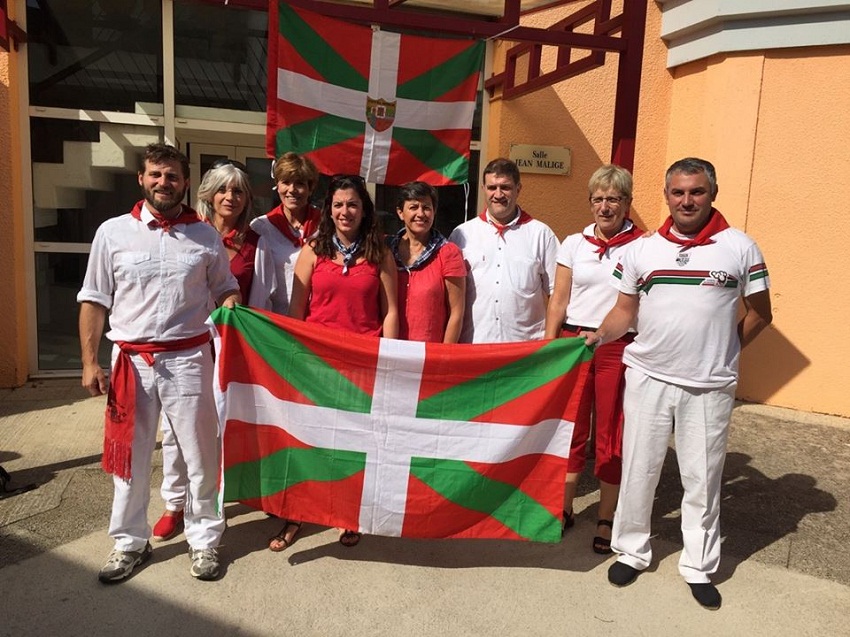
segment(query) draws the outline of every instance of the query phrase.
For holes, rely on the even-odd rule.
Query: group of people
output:
[[[649,565],[652,500],[672,429],[685,493],[682,505],[683,551],[679,568],[698,602],[708,608],[720,607],[720,594],[709,580],[720,562],[719,491],[740,352],[771,320],[767,272],[756,244],[744,234],[731,228],[713,204],[718,189],[713,165],[693,157],[674,163],[667,172],[664,192],[671,215],[658,231],[646,234],[631,221],[632,177],[626,169],[606,164],[592,175],[588,189],[592,224],[560,243],[552,230],[518,206],[522,183],[516,163],[503,157],[489,162],[481,176],[487,204],[478,216],[458,226],[447,239],[433,227],[438,201],[436,189],[420,181],[402,186],[395,209],[404,227],[384,238],[366,183],[355,175],[332,176],[321,210],[309,202],[320,178],[310,159],[290,152],[275,161],[274,174],[281,205],[253,221],[251,188],[243,165],[229,160],[218,161],[204,176],[198,191],[197,213],[181,203],[188,185],[188,160],[170,145],[149,145],[138,178],[144,197],[129,214],[106,221],[97,231],[79,300],[84,384],[94,396],[108,389],[96,357],[108,313],[110,338],[115,344],[106,420],[104,467],[114,475],[115,493],[109,531],[116,544],[98,577],[104,582],[121,581],[152,555],[147,517],[150,469],[160,411],[162,416],[165,512],[153,528],[153,539],[168,539],[184,529],[189,548],[192,576],[215,580],[219,572],[218,544],[225,524],[214,508],[220,444],[212,396],[212,360],[205,321],[213,304],[228,307],[240,303],[358,334],[434,342],[497,343],[566,336],[582,336],[595,351],[576,420],[567,471],[563,531],[574,525],[573,501],[592,435],[600,498],[594,552],[619,554],[607,575],[614,586],[628,585]],[[268,547],[279,552],[293,544],[302,523],[287,519]],[[357,530],[339,528],[339,542],[352,547],[361,539]],[[737,323],[738,299],[743,297],[745,313]]]

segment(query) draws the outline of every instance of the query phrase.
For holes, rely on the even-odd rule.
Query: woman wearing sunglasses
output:
[[[387,242],[398,269],[399,338],[414,341],[458,343],[464,315],[467,271],[460,249],[433,227],[438,199],[436,188],[426,183],[416,180],[400,187],[396,211],[404,226],[397,234],[388,237]]]
[[[321,210],[310,204],[310,198],[318,183],[318,170],[309,158],[290,152],[281,156],[274,164],[273,173],[281,203],[270,212],[254,220],[250,226],[261,236],[259,244],[255,268],[256,272],[253,293],[248,300],[249,305],[281,314],[288,314],[295,263],[304,244],[318,229]]]
[[[391,338],[398,337],[398,318],[396,300],[397,273],[393,257],[384,245],[373,202],[362,179],[357,176],[335,176],[331,180],[323,208],[317,235],[304,246],[296,262],[290,309],[290,317],[347,332]],[[360,534],[352,530],[340,529],[339,542],[345,546],[354,546],[360,541]]]
[[[225,159],[216,161],[204,175],[197,191],[197,211],[200,217],[218,230],[230,259],[230,268],[238,283],[243,302],[251,296],[256,251],[259,237],[249,226],[253,215],[253,195],[245,166],[239,162]],[[154,527],[152,535],[154,540],[163,541],[175,536],[181,529],[188,482],[177,445],[167,420],[163,419],[163,439],[162,444],[163,466],[163,478],[161,493],[166,505],[166,510]]]
[[[641,237],[643,233],[628,217],[632,199],[632,175],[626,170],[616,165],[604,165],[591,176],[589,183],[590,210],[594,221],[581,232],[568,236],[559,248],[554,292],[549,302],[545,327],[545,338],[576,336],[582,331],[595,331],[616,301],[617,291],[611,284],[613,272],[629,243]],[[621,480],[624,370],[622,358],[624,348],[634,338],[631,332],[621,338],[599,347],[594,354],[575,424],[568,463],[565,493],[564,532],[574,524],[573,503],[579,478],[585,466],[586,448],[590,433],[592,413],[595,429],[595,460],[594,473],[601,485],[596,534],[591,545],[596,554],[609,554],[613,521]]]

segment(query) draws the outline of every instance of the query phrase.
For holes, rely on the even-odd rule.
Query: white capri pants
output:
[[[196,549],[217,547],[225,527],[224,517],[217,512],[217,489],[221,450],[213,388],[214,367],[210,345],[175,352],[156,353],[154,365],[150,367],[139,354],[131,356],[136,380],[136,408],[132,455],[132,479],[128,482],[114,476],[114,497],[109,532],[118,550],[137,551],[143,548],[151,535],[147,514],[150,497],[150,482],[152,455],[155,448],[160,412],[169,420],[179,456],[184,464],[188,481],[185,506],[185,535],[190,546]],[[113,364],[118,351],[117,345],[113,350]]]
[[[684,496],[681,505],[683,549],[679,562],[679,571],[687,583],[706,583],[719,566],[721,545],[719,520],[720,490],[731,414],[734,403],[735,385],[719,389],[689,388],[660,381],[630,367],[625,374],[623,452],[623,473],[613,530],[612,549],[619,554],[618,560],[639,570],[646,569],[651,562],[650,527],[654,496],[668,447],[670,434],[675,423],[674,439]]]

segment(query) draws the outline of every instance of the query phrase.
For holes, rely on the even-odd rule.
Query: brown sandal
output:
[[[276,552],[284,551],[292,545],[301,529],[302,523],[299,521],[286,520],[284,525],[280,532],[269,540],[269,550]],[[296,528],[288,540],[287,538],[287,533],[291,527]]]

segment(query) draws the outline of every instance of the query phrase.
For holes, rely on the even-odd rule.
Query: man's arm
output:
[[[103,395],[107,390],[107,381],[98,361],[98,351],[104,328],[107,310],[104,306],[91,302],[85,301],[80,304],[79,327],[81,346],[81,356],[83,368],[82,377],[82,386],[87,389],[92,396]]]
[[[639,296],[619,292],[615,305],[609,312],[596,332],[583,332],[587,346],[604,344],[616,340],[625,334],[629,328],[634,325],[637,315],[639,304]]]
[[[764,290],[742,298],[746,312],[738,325],[738,334],[742,348],[752,342],[759,333],[772,322],[772,311],[769,290]]]

